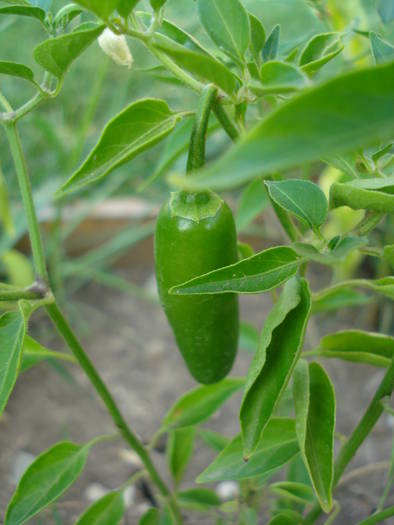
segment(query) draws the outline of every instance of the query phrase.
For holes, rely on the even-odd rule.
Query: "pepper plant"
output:
[[[123,491],[141,475],[150,481],[159,505],[142,516],[140,524],[185,524],[192,509],[208,513],[213,524],[313,524],[325,513],[327,523],[333,523],[339,510],[334,493],[344,471],[383,413],[394,388],[394,339],[388,334],[349,329],[324,336],[316,348],[304,350],[305,334],[312,315],[365,304],[367,292],[376,306],[390,313],[394,296],[392,218],[394,210],[393,137],[394,92],[393,1],[365,2],[352,23],[341,24],[341,12],[349,8],[333,0],[304,0],[305,13],[316,22],[310,33],[289,34],[287,27],[269,22],[268,2],[253,0],[178,0],[175,9],[191,3],[194,27],[190,34],[166,16],[175,2],[160,0],[81,0],[52,9],[49,1],[2,0],[0,15],[27,17],[42,24],[49,36],[32,50],[34,59],[43,72],[39,79],[27,65],[0,60],[0,73],[31,84],[36,94],[18,107],[0,91],[0,121],[13,159],[31,245],[36,280],[25,288],[0,284],[0,414],[4,409],[17,379],[29,359],[62,358],[77,360],[110,414],[118,432],[144,465],[132,479],[88,508],[77,524],[120,524],[124,511]],[[63,313],[53,292],[19,129],[20,121],[60,95],[71,64],[96,41],[120,65],[133,67],[133,47],[141,44],[156,62],[144,73],[157,75],[182,93],[189,89],[195,96],[186,106],[175,111],[160,97],[134,100],[108,122],[92,151],[74,173],[64,173],[64,182],[54,195],[56,202],[99,184],[118,168],[166,139],[162,168],[150,180],[167,173],[168,195],[173,188],[170,209],[157,231],[157,272],[162,300],[187,364],[197,379],[205,383],[184,394],[166,414],[149,446],[142,442],[123,414]],[[100,436],[88,443],[60,442],[42,453],[24,473],[5,513],[4,525],[24,524],[60,497],[82,472],[91,447],[109,436]],[[334,453],[336,392],[322,362],[326,357],[384,368],[382,379],[359,422]],[[269,206],[288,240],[257,253],[249,245],[230,246],[232,223],[212,239],[201,224],[224,208],[222,198],[211,192],[234,191],[240,201],[235,223],[243,230]],[[272,293],[274,304],[254,345],[255,352],[246,378],[226,377],[234,358],[233,338],[238,334],[237,294]],[[239,414],[240,432],[230,440],[199,428],[231,395],[244,389]],[[29,319],[37,309],[44,309],[73,354],[49,352],[28,334]],[[195,488],[182,490],[181,483],[197,428],[219,455],[202,469]],[[164,433],[168,438],[167,454],[174,483],[170,486],[152,460],[150,450]],[[209,484],[228,479],[239,483],[239,496],[224,506]],[[359,524],[377,524],[394,515],[394,507],[383,507],[390,488],[389,482],[374,514]],[[308,266],[318,264],[332,282],[312,293],[308,278]],[[174,214],[198,232],[179,248],[179,232],[171,232]],[[371,278],[354,278],[348,268],[351,260],[366,261],[375,269]],[[205,165],[205,146],[219,134],[221,147]],[[188,175],[170,167],[189,149]],[[284,418],[281,409],[291,396],[294,408]],[[6,197],[2,190],[2,218],[9,219]],[[341,212],[351,219],[349,228],[340,219]],[[214,243],[223,243],[218,255],[213,255]],[[268,496],[277,504],[265,505]]]

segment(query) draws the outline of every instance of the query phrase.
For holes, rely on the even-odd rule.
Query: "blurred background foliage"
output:
[[[139,42],[129,39],[129,46],[134,58],[132,70],[120,67],[103,54],[96,42],[77,60],[66,77],[63,89],[58,97],[45,103],[20,123],[20,129],[34,191],[37,207],[43,219],[51,215],[53,225],[46,232],[46,244],[55,288],[62,288],[65,277],[73,274],[62,248],[64,242],[87,215],[92,206],[111,196],[135,196],[153,205],[159,205],[168,193],[169,189],[163,176],[146,186],[146,181],[154,174],[164,175],[171,169],[183,171],[187,152],[177,158],[175,163],[167,162],[169,150],[175,139],[173,134],[163,143],[136,158],[130,163],[119,168],[107,178],[67,200],[82,200],[83,204],[67,221],[62,220],[65,201],[53,204],[53,193],[72,173],[96,142],[105,123],[129,103],[143,97],[164,98],[173,109],[194,110],[196,102],[195,95],[163,71]],[[279,56],[284,57],[297,48],[301,49],[312,35],[332,30],[343,32],[344,51],[317,73],[320,78],[328,77],[348,68],[372,62],[368,38],[354,30],[365,32],[374,31],[390,42],[394,36],[394,21],[387,23],[384,0],[244,0],[244,5],[262,21],[267,34],[278,23],[281,27]],[[22,211],[13,167],[4,134],[0,134],[0,189],[3,213],[6,206],[5,192],[7,187],[11,205],[12,223],[5,212],[0,232],[0,277],[18,285],[26,284],[32,275],[27,259],[13,249],[24,234],[26,226]],[[39,21],[27,17],[1,16],[0,21],[0,39],[1,59],[23,63],[31,68],[39,79],[42,73],[32,57],[32,49],[47,36]],[[139,225],[134,223],[131,237],[121,231],[107,248],[84,259],[76,267],[81,275],[104,269],[111,260],[126,247],[152,232],[145,224]],[[194,35],[208,47],[212,47],[208,38],[199,25],[195,2],[191,0],[169,0],[166,9],[166,17]],[[30,85],[12,77],[0,76],[0,89],[16,108],[34,94]],[[209,142],[208,155],[213,158],[228,146],[228,140],[222,131],[213,134]],[[36,0],[30,2],[54,13],[68,3],[61,0]],[[191,128],[187,121],[177,127],[180,137]],[[90,18],[85,12],[70,24],[70,28]],[[331,168],[323,174],[325,182],[338,174]],[[148,1],[140,1],[138,9],[150,11]],[[242,193],[238,191],[232,196],[242,202]],[[266,96],[266,107],[276,103]],[[352,217],[340,218],[352,222]]]

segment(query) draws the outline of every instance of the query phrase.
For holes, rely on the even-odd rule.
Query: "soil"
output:
[[[144,441],[148,441],[158,427],[160,420],[178,397],[196,384],[187,374],[162,311],[158,305],[91,283],[79,290],[68,305],[68,313],[84,345],[116,399],[127,420]],[[113,424],[82,371],[77,366],[65,365],[56,369],[48,363],[42,363],[23,374],[17,383],[0,424],[0,519],[14,490],[17,475],[27,467],[28,460],[60,440],[68,439],[82,443],[100,434],[113,433]],[[340,525],[353,525],[374,511],[384,488],[390,455],[394,418],[383,415],[349,467],[335,495],[341,506],[341,511],[334,523]],[[28,523],[35,525],[72,525],[87,506],[105,491],[117,488],[139,468],[138,461],[121,440],[117,439],[93,446],[85,470],[73,487],[53,506]],[[348,436],[360,418],[382,376],[382,370],[367,366],[333,361],[323,363],[334,381],[337,397],[337,432]],[[310,348],[323,333],[358,326],[365,322],[350,312],[342,311],[336,315],[315,318],[306,338]],[[237,394],[226,403],[207,426],[231,437],[238,432],[238,412],[241,394]],[[242,297],[242,318],[260,328],[272,305],[270,295]],[[140,516],[151,503],[148,488],[137,483],[137,488],[129,492],[129,501],[124,524],[136,525]],[[198,441],[193,460],[186,473],[184,487],[191,486],[195,477],[214,457],[214,453]],[[35,316],[30,329],[46,345],[59,350],[63,349],[60,339],[54,338],[52,328],[44,317]],[[152,288],[152,267],[144,263],[122,276]],[[233,373],[239,375],[246,373],[251,357],[247,351],[240,351]],[[192,525],[214,524],[213,518],[206,519],[197,513],[188,513],[185,523]],[[162,449],[153,451],[154,460],[166,478],[166,459]],[[394,504],[394,494],[390,494],[386,504]],[[268,523],[266,517],[262,514],[259,524]],[[312,280],[319,281],[319,275],[312,275]]]

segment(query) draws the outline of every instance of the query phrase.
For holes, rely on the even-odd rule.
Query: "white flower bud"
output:
[[[128,47],[125,36],[123,35],[117,35],[108,28],[106,28],[103,32],[98,38],[98,42],[104,53],[113,59],[118,65],[126,66],[130,69],[133,62],[133,58]]]

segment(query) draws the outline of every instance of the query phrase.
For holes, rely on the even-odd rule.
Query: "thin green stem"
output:
[[[230,118],[225,110],[219,100],[217,100],[213,107],[213,110],[216,117],[229,137],[234,141],[239,138],[239,132],[236,126]]]
[[[13,108],[12,107],[5,96],[0,92],[0,104],[2,105],[6,112],[11,113],[13,112]]]
[[[212,107],[217,96],[217,88],[213,85],[209,84],[203,89],[198,109],[196,113],[194,124],[191,136],[187,166],[187,172],[192,172],[202,167],[205,163],[205,149],[207,128]]]
[[[323,289],[313,294],[314,301],[321,300],[332,293],[340,290],[346,288],[364,288],[368,289],[375,290],[376,286],[373,280],[361,279],[353,279],[351,280],[346,280]]]
[[[358,523],[360,524],[357,525],[374,525],[382,522],[387,518],[394,516],[394,506],[392,506],[387,508],[380,512],[376,513],[364,520]]]
[[[335,462],[334,473],[333,488],[337,485],[341,477],[347,466],[354,456],[361,445],[367,437],[375,425],[383,411],[382,399],[391,395],[394,389],[394,356],[373,398],[360,421],[349,438],[342,447]],[[312,508],[303,521],[304,525],[312,525],[322,512],[320,505],[316,503]]]
[[[124,417],[120,411],[110,392],[98,373],[92,362],[85,352],[67,321],[55,302],[46,306],[47,312],[55,326],[68,345],[70,349],[104,403],[116,426],[120,431],[123,437],[126,441],[139,456],[154,483],[161,494],[169,502],[177,524],[181,524],[182,522],[175,500],[155,467],[149,454],[144,446],[129,427]]]
[[[42,299],[43,295],[41,291],[35,290],[24,289],[22,290],[0,290],[0,302],[17,301],[22,299],[29,300],[35,300]]]
[[[48,283],[48,277],[41,235],[37,216],[33,199],[31,186],[28,174],[27,167],[17,128],[15,122],[10,122],[4,126],[6,131],[7,136],[17,175],[18,182],[21,194],[26,217],[33,257],[38,280]]]

